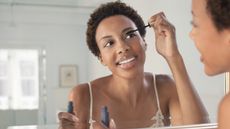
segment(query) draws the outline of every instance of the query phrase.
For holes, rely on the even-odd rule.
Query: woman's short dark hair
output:
[[[88,47],[95,56],[99,57],[100,51],[97,45],[95,36],[96,34],[96,30],[100,22],[104,19],[111,16],[118,15],[122,15],[127,17],[133,21],[137,27],[138,28],[143,28],[144,24],[144,23],[141,17],[137,12],[136,10],[122,2],[117,1],[115,2],[111,2],[104,4],[103,4],[93,12],[90,16],[90,18],[87,24],[86,40],[87,42]],[[142,29],[138,31],[142,37],[145,37],[146,32],[145,29]]]
[[[207,10],[210,15],[212,19],[214,24],[219,32],[220,31],[221,31],[225,29],[229,29],[230,27],[230,0],[207,0]]]

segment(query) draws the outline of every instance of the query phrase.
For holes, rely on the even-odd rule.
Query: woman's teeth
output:
[[[119,62],[119,64],[123,64],[128,63],[134,60],[135,58],[133,56],[132,58]]]

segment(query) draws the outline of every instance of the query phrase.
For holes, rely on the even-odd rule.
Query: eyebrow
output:
[[[121,32],[123,33],[127,31],[134,30],[134,28],[130,27],[126,28]]]
[[[107,36],[103,36],[103,37],[99,39],[99,42],[104,39],[112,37],[113,36],[109,35]]]
[[[123,29],[121,33],[125,33],[125,32],[130,30],[134,30],[134,28],[130,27],[126,27],[128,28]],[[104,37],[100,38],[99,42],[104,39],[113,37],[110,35],[105,35],[107,36],[102,36]]]

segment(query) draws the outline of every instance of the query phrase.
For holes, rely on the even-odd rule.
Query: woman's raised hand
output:
[[[154,29],[155,35],[156,48],[157,52],[165,58],[166,58],[166,60],[173,57],[178,55],[179,53],[177,46],[176,39],[175,31],[175,27],[167,20],[163,12],[161,12],[157,14],[152,16],[149,20],[149,22],[150,26]]]

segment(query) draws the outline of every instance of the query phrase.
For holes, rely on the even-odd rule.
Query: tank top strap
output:
[[[92,83],[88,82],[89,89],[90,101],[90,113],[89,111],[90,115],[89,113],[89,119],[90,129],[93,129],[93,124],[91,124],[95,121],[92,119],[93,109],[93,97],[91,84]]]
[[[164,126],[164,122],[163,121],[164,117],[161,111],[159,99],[158,91],[157,90],[156,80],[156,76],[154,73],[153,76],[154,89],[156,97],[157,104],[157,108],[158,108],[156,113],[155,116],[153,116],[151,120],[155,120],[156,122],[150,127],[155,127],[153,128],[158,127],[163,127]]]
[[[154,88],[155,93],[156,97],[158,110],[160,110],[161,111],[159,99],[158,91],[157,90],[156,80],[156,76],[157,75],[153,74]]]

